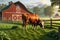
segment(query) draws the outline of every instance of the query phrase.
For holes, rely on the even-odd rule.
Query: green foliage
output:
[[[40,8],[38,6],[33,8],[33,12],[39,14]]]
[[[58,34],[55,30],[50,32],[46,35],[52,38],[55,38],[57,40],[58,38]]]
[[[57,11],[60,12],[60,9]]]
[[[60,5],[60,0],[51,0],[52,4],[51,2],[52,6],[55,5]]]
[[[51,0],[51,6],[53,6],[58,5],[60,10],[60,0]],[[58,11],[60,12],[59,9]]]
[[[0,4],[0,12],[1,10],[2,9],[7,5],[5,4]]]
[[[46,16],[47,16],[51,17],[54,12],[53,13],[53,8],[50,6],[49,6],[45,8],[45,12],[44,12]]]
[[[59,0],[51,0],[51,2],[54,2]]]

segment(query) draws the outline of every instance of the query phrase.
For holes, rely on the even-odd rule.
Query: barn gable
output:
[[[24,10],[29,13],[33,13],[29,11],[28,11],[26,7],[19,1],[15,2],[17,3],[13,3],[17,6],[19,6]]]

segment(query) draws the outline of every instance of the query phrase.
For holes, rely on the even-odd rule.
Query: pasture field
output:
[[[27,25],[27,30],[23,29],[23,26],[22,28],[21,23],[16,23],[8,22],[4,22],[0,21],[0,40],[4,39],[4,40],[8,39],[11,40],[57,40],[58,38],[57,39],[58,30],[58,26],[60,23],[60,21],[51,21],[53,22],[52,27],[51,29],[50,26],[50,21],[45,21],[45,28],[43,29],[41,29],[38,25],[35,30],[33,30],[31,25]],[[47,20],[48,20],[48,19],[47,18]],[[7,39],[5,39],[5,38],[6,38]]]

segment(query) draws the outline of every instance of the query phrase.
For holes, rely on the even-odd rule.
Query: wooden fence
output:
[[[59,26],[60,22],[60,18],[40,18],[45,22],[49,21],[50,23],[49,22],[51,28],[53,25],[54,24],[58,24]]]

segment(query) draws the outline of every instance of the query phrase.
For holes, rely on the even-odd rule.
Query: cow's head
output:
[[[44,28],[44,21],[40,21],[40,27],[43,28]]]

